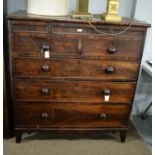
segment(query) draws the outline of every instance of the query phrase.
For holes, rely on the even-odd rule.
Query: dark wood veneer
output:
[[[41,56],[41,50],[43,45],[49,45],[51,55],[61,56],[88,57],[99,57],[112,59],[112,60],[116,58],[119,59],[126,60],[124,59],[129,59],[140,60],[141,56],[141,50],[143,46],[143,38],[134,37],[130,38],[126,36],[120,36],[114,37],[110,36],[106,37],[99,36],[101,37],[93,37],[89,35],[88,35],[87,39],[85,36],[84,38],[78,35],[55,35],[55,34],[50,36],[45,34],[37,34],[18,33],[14,33],[13,36],[14,39],[12,44],[13,51],[18,54],[24,53],[28,53],[31,55],[36,54],[40,54]],[[116,52],[112,54],[109,50],[111,47],[116,48]],[[79,48],[79,44],[81,44],[80,50]],[[132,47],[127,45],[132,44]]]
[[[139,62],[116,61],[91,60],[79,59],[61,59],[55,58],[48,60],[44,59],[40,59],[32,58],[34,59],[26,58],[17,58],[15,59],[14,60],[14,77],[42,77],[47,78],[64,79],[68,79],[68,78],[72,79],[76,79],[81,80],[79,79],[92,80],[115,80],[119,81],[130,80],[136,81],[138,76],[139,64]],[[110,72],[107,71],[109,67],[113,67],[114,71],[110,73]]]
[[[133,101],[134,94],[136,85],[136,83],[129,83],[107,82],[94,81],[94,82],[88,81],[90,82],[84,81],[71,81],[73,82],[67,81],[52,81],[22,80],[14,80],[14,98],[18,101],[37,101],[41,100],[59,102],[100,102],[104,103],[104,91],[105,89],[109,89],[111,93],[110,100],[110,102],[114,102],[118,103],[125,102],[129,103]],[[42,93],[42,89],[44,89],[44,88],[48,89],[49,93],[47,94]]]
[[[95,103],[97,104],[78,103],[74,104],[70,103],[52,103],[54,104],[47,103],[41,104],[43,103],[38,103],[37,106],[33,103],[29,102],[25,104],[19,103],[15,105],[16,109],[15,113],[16,117],[16,126],[19,127],[32,127],[36,128],[49,127],[63,127],[67,128],[72,127],[84,128],[88,127],[90,128],[105,127],[116,127],[125,126],[127,122],[126,121],[129,115],[129,113],[130,109],[128,105],[119,105],[115,106],[111,105],[106,105]],[[48,117],[42,117],[42,113],[46,113]],[[105,117],[101,117],[104,113]]]
[[[8,16],[10,23],[10,48],[12,73],[15,125],[16,142],[19,143],[21,140],[23,132],[31,132],[35,131],[44,132],[70,133],[75,132],[79,134],[89,133],[103,131],[120,131],[121,142],[125,142],[128,128],[128,122],[132,107],[143,50],[147,28],[151,26],[145,22],[133,21],[130,29],[122,34],[114,36],[101,35],[91,28],[87,20],[74,20],[69,17],[46,17],[30,15],[23,11],[18,11]],[[100,20],[92,20],[91,23],[101,30],[107,33],[117,33],[123,30],[129,25],[131,21],[123,18],[120,23],[107,22]],[[44,59],[44,50],[49,50],[50,54],[50,59]],[[106,102],[104,99],[104,95],[110,95],[110,101]]]

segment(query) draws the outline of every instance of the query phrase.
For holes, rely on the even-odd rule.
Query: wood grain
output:
[[[83,81],[71,81],[73,82],[67,81],[48,81],[22,80],[14,80],[14,96],[16,100],[21,101],[43,101],[64,102],[100,102],[104,103],[104,91],[105,89],[109,89],[111,93],[110,98],[110,102],[118,103],[122,103],[126,102],[128,103],[133,102],[134,95],[135,91],[136,83],[127,83],[103,82],[99,82],[99,81],[95,82],[89,81],[91,82]],[[41,92],[43,88],[47,88],[50,92],[46,95]]]
[[[120,81],[126,81],[124,80],[132,81],[136,81],[137,79],[139,67],[139,63],[137,62],[117,61],[113,61],[93,60],[71,59],[56,59],[58,58],[46,60],[44,59],[30,59],[26,58],[22,59],[21,58],[17,58],[14,62],[14,77],[32,77],[36,78],[41,77],[47,78],[64,79],[91,80],[102,80],[109,81],[107,80]],[[108,67],[112,67],[114,68],[114,72],[112,73],[108,73],[107,70]],[[43,69],[44,65],[46,65],[49,69],[47,70]]]
[[[143,38],[133,37],[132,38],[128,37],[123,37],[119,36],[113,37],[93,37],[89,36],[86,38],[81,37],[83,36],[62,35],[54,35],[50,36],[42,34],[34,34],[16,33],[15,35],[14,33],[13,47],[13,51],[16,53],[25,53],[38,54],[41,58],[42,53],[41,52],[42,46],[46,44],[50,46],[50,53],[51,55],[60,56],[91,57],[96,57],[112,59],[129,59],[140,60],[140,59],[142,55],[143,42]],[[112,47],[117,49],[115,54],[112,54],[107,50]],[[78,51],[78,44],[80,40],[81,42],[81,52]],[[132,44],[132,47],[127,45]]]
[[[49,32],[49,28],[46,24],[45,26],[39,25],[31,25],[25,24],[27,25],[17,24],[13,24],[11,28],[12,31],[15,32],[21,32],[34,33],[34,32],[37,33],[48,33]]]
[[[95,31],[89,24],[87,20],[70,19],[72,17],[46,17],[29,15],[24,11],[18,11],[8,16],[10,24],[10,48],[13,92],[16,140],[18,144],[21,140],[23,132],[39,131],[44,132],[70,132],[77,131],[77,134],[82,133],[105,131],[120,131],[121,142],[125,142],[128,126],[128,122],[132,107],[143,50],[147,29],[152,25],[134,20],[129,30],[119,35],[102,35]],[[126,29],[131,23],[130,19],[124,19],[120,22],[116,23],[93,19],[91,22],[97,29],[106,33],[118,33]],[[50,59],[45,59],[42,48],[49,47]],[[109,103],[104,101],[105,93],[110,95]]]
[[[41,103],[35,104],[30,102],[25,104],[20,103],[16,104],[16,126],[19,127],[33,127],[37,128],[44,127],[87,127],[94,127],[92,128],[99,127],[118,127],[125,126],[127,117],[128,117],[129,113],[129,107],[127,106],[107,106],[100,104],[93,104],[93,105],[82,103],[77,104],[67,103],[63,104],[59,103],[52,103],[54,104],[46,103]],[[46,113],[48,114],[48,118],[43,118],[41,117],[42,113]],[[102,118],[100,114],[106,114],[106,118]]]

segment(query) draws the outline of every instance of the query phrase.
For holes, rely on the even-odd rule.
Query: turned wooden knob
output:
[[[50,46],[48,45],[42,45],[41,52],[45,52],[50,50]]]
[[[50,88],[42,88],[41,91],[42,94],[45,95],[49,95],[50,90],[48,89]]]
[[[111,94],[110,90],[108,89],[104,89],[104,95],[108,95],[107,96]]]
[[[117,51],[118,50],[114,47],[110,47],[109,49],[108,47],[108,52],[112,54],[115,54]]]
[[[45,118],[43,119],[48,118],[48,113],[45,112],[41,114],[41,118]]]
[[[41,68],[42,71],[47,72],[50,70],[49,65],[45,64],[46,65],[42,65]]]
[[[107,115],[105,113],[101,113],[103,114],[100,114],[100,118],[105,119],[107,118]]]
[[[110,66],[105,69],[106,73],[110,74],[114,72],[115,70],[115,68]]]

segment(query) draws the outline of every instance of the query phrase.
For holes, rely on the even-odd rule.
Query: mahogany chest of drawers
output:
[[[19,11],[9,16],[10,28],[10,49],[12,77],[12,83],[14,106],[15,131],[16,135],[16,141],[20,143],[23,132],[44,131],[58,132],[63,131],[88,133],[102,131],[116,131],[120,132],[121,141],[125,142],[128,127],[128,123],[132,107],[141,61],[147,28],[151,25],[142,22],[134,21],[128,30],[123,33],[118,33],[124,30],[129,26],[130,22],[124,19],[121,23],[107,23],[103,21],[90,21],[94,26],[102,32],[116,35],[99,34],[87,20],[73,20],[68,17],[60,18],[45,18],[28,15],[23,11]]]

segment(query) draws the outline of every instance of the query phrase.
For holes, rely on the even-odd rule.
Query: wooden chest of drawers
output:
[[[47,18],[31,16],[27,15],[24,11],[19,11],[9,16],[10,26],[10,50],[11,60],[14,107],[16,141],[20,143],[23,132],[42,131],[50,131],[54,132],[59,131],[79,131],[83,133],[98,131],[120,131],[121,142],[125,142],[128,126],[128,122],[130,115],[134,98],[143,50],[147,28],[151,26],[145,23],[134,21],[130,29],[119,35],[104,35],[97,32],[90,26],[86,20],[73,20],[69,18]],[[124,20],[120,23],[106,23],[103,21],[92,21],[92,24],[105,33],[118,33],[128,27],[130,21]]]

